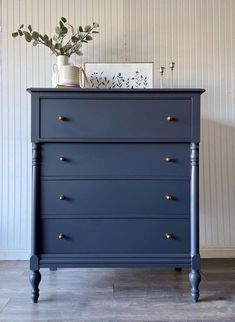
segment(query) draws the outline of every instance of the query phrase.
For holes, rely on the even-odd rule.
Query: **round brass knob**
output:
[[[66,160],[65,157],[62,156],[58,159],[61,161],[65,161]]]
[[[165,197],[167,200],[171,200],[172,198],[173,197],[169,195],[165,195]]]
[[[60,200],[64,200],[65,198],[65,196],[64,195],[60,195],[59,198]]]
[[[60,121],[64,121],[65,119],[66,118],[62,115],[59,115],[58,118]]]
[[[166,233],[165,235],[166,239],[172,239],[173,237],[170,233]]]
[[[65,237],[66,236],[62,233],[60,233],[58,237],[60,240],[64,239]]]
[[[165,157],[165,161],[167,162],[171,162],[172,160],[172,158],[170,157]]]
[[[167,116],[166,119],[168,121],[173,121],[175,119],[171,116]]]

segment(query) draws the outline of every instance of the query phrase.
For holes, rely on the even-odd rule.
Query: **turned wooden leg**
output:
[[[31,271],[30,276],[30,281],[32,288],[31,296],[34,303],[37,303],[39,296],[39,289],[38,287],[41,280],[41,275],[39,271],[40,270],[35,270],[37,271]]]
[[[197,302],[199,298],[199,285],[201,280],[201,276],[199,271],[195,270],[192,270],[189,274],[189,278],[191,285],[191,294],[193,302]]]
[[[193,302],[197,302],[199,297],[199,284],[201,279],[200,270],[200,258],[199,235],[199,143],[191,143],[190,148],[191,152],[190,156],[191,170],[190,195],[190,229],[191,235],[190,240],[191,252],[190,250],[191,256],[191,271],[189,275],[189,279],[191,284],[191,294]]]

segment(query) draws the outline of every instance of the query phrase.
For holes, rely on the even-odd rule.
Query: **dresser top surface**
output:
[[[93,92],[98,93],[96,92],[107,93],[113,92],[116,93],[136,93],[187,93],[197,93],[201,94],[205,92],[205,89],[199,88],[161,88],[141,89],[109,89],[83,88],[51,88],[47,87],[49,88],[28,88],[27,91],[31,93],[34,92],[54,92],[52,93],[61,92],[75,92],[79,93],[84,92]]]

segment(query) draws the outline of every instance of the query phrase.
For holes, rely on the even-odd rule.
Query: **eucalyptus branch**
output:
[[[87,32],[78,31],[78,32],[73,34],[69,40],[65,45],[64,47],[68,46],[72,44],[73,44],[71,48],[69,50],[69,56],[76,52],[76,47],[78,43],[87,42],[93,39],[91,36],[91,35],[97,27],[96,28],[97,24],[93,23],[93,27],[89,26],[84,27],[89,29],[88,30]],[[74,44],[73,39],[77,38],[77,37],[82,36],[82,38],[80,37],[79,42],[78,42]],[[82,54],[81,50],[80,52],[80,56]],[[70,24],[69,26],[73,28]],[[81,26],[79,28],[83,29]],[[97,31],[96,33],[98,33]]]
[[[66,18],[62,17],[59,22],[55,29],[56,34],[50,38],[46,33],[43,37],[39,32],[33,30],[31,25],[28,25],[28,30],[24,30],[24,25],[22,24],[16,32],[12,33],[13,38],[20,36],[20,37],[24,36],[27,43],[32,41],[33,47],[41,44],[49,48],[55,56],[61,55],[65,55],[69,57],[73,54],[81,55],[83,54],[81,50],[83,42],[87,43],[94,38],[90,35],[96,33],[100,33],[96,30],[99,26],[99,24],[93,22],[93,26],[88,25],[83,28],[81,25],[78,29],[74,34],[74,27],[68,23]],[[65,38],[67,34],[71,34],[69,39],[64,45],[63,43]],[[70,33],[68,32],[70,28]]]
[[[56,49],[52,48],[49,47],[46,43],[39,39],[37,40],[40,44],[44,45],[52,50],[52,54],[53,53],[56,55],[58,55],[58,51],[57,53]]]

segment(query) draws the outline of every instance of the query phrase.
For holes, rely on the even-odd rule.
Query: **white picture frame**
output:
[[[84,69],[85,73],[87,79],[88,87],[93,88],[130,88],[153,88],[153,63],[151,62],[138,63],[130,62],[132,63],[127,62],[123,63],[85,63]]]

